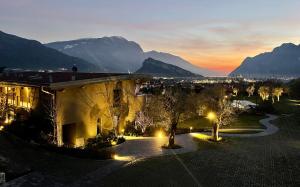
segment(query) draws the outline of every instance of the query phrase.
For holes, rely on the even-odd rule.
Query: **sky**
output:
[[[37,40],[43,43],[83,38],[110,36],[121,36],[140,44],[145,51],[152,50],[171,53],[179,56],[198,66],[219,71],[226,74],[234,69],[248,56],[253,56],[266,51],[271,51],[274,47],[290,42],[300,44],[300,0],[294,0],[86,0],[0,0],[0,30],[23,37]]]

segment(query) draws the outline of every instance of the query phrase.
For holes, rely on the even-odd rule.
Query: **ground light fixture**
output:
[[[134,157],[130,156],[122,156],[115,154],[113,154],[112,157],[114,160],[123,161],[130,161],[134,160]]]
[[[160,138],[166,137],[165,136],[165,135],[163,131],[161,130],[160,130],[155,133],[155,137]]]
[[[115,141],[111,141],[111,145],[113,146],[117,144],[117,142]]]

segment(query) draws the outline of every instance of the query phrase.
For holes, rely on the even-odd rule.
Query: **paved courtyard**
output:
[[[280,187],[285,186],[300,186],[300,137],[299,135],[300,131],[299,120],[295,120],[296,116],[282,117],[273,122],[281,129],[277,133],[267,136],[263,136],[252,138],[231,137],[217,144],[206,141],[198,141],[198,150],[193,152],[182,154],[151,158],[133,164],[112,173],[106,177],[101,181],[101,185],[124,186],[139,186],[143,185],[154,186],[276,186]]]

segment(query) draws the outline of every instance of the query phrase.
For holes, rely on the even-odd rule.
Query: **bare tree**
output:
[[[268,100],[268,99],[270,95],[270,88],[267,86],[261,86],[258,90],[258,94],[259,94],[263,101]]]
[[[282,87],[276,87],[272,89],[272,101],[274,104],[274,97],[277,97],[277,100],[279,103],[280,97],[282,94],[284,92]]]
[[[148,116],[147,112],[143,111],[138,111],[140,112],[137,112],[134,125],[135,125],[135,129],[141,129],[142,133],[144,133],[148,127],[154,126],[153,119],[149,116]]]
[[[253,83],[251,86],[247,87],[246,92],[248,93],[248,97],[253,96],[255,89],[255,87]]]
[[[42,92],[50,96],[51,97],[45,97],[45,99],[41,100],[42,108],[43,106],[43,111],[45,112],[45,116],[48,121],[49,121],[52,128],[52,133],[51,133],[47,135],[48,141],[50,143],[56,145],[58,144],[58,135],[57,137],[58,131],[58,127],[56,121],[57,112],[57,107],[55,103],[55,95],[52,93],[48,91],[44,90],[44,88],[42,88]]]
[[[0,95],[0,118],[4,118],[5,113],[7,106],[7,97],[5,93],[1,92]]]

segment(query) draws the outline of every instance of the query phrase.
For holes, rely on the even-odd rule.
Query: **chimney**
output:
[[[72,77],[72,81],[75,81],[76,80],[76,76],[78,69],[75,63],[72,68],[72,73],[73,71]]]

